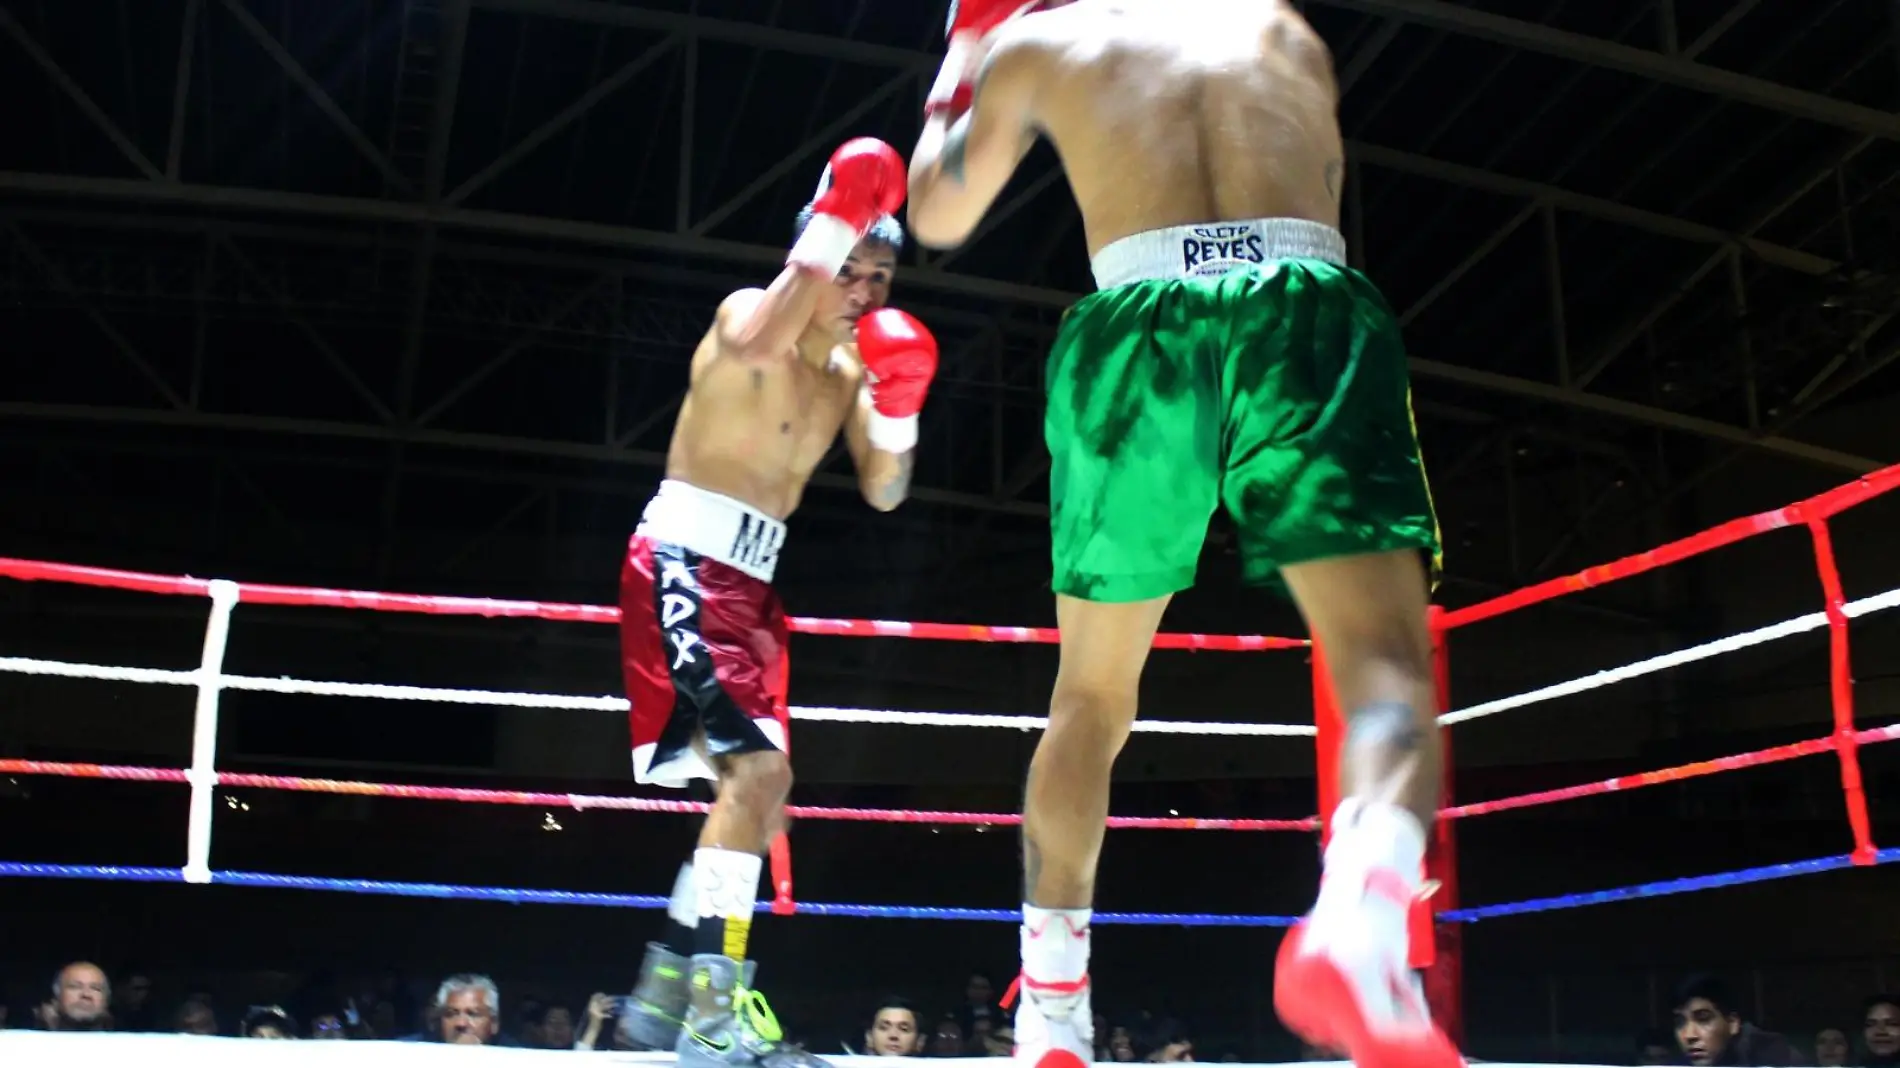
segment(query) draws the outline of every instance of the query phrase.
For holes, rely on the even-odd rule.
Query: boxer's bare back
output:
[[[998,29],[986,58],[966,145],[945,143],[942,158],[945,176],[967,167],[963,181],[944,184],[928,201],[913,189],[911,229],[926,246],[955,246],[973,230],[1001,184],[1040,134],[1057,149],[1084,221],[1089,253],[1134,233],[1178,225],[1264,218],[1301,218],[1337,227],[1345,167],[1332,60],[1328,47],[1286,0],[1072,0]]]
[[[812,475],[838,437],[858,401],[864,373],[854,346],[845,340],[856,318],[887,300],[896,257],[882,248],[867,248],[853,255],[833,292],[819,294],[819,310],[794,344],[760,352],[742,334],[763,302],[771,299],[769,290],[751,289],[734,292],[719,307],[713,325],[693,355],[688,392],[682,403],[667,457],[666,477],[737,499],[781,520],[795,510]]]

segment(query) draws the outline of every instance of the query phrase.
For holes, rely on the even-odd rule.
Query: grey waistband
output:
[[[1343,266],[1347,263],[1345,238],[1333,227],[1303,219],[1278,218],[1176,226],[1137,233],[1111,243],[1095,255],[1091,264],[1099,290],[1141,281],[1215,276],[1277,260],[1312,259]]]

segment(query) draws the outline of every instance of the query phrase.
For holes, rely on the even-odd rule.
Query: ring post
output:
[[[186,883],[207,884],[212,880],[209,859],[212,831],[212,803],[217,784],[216,755],[223,662],[227,646],[231,614],[239,599],[239,586],[228,580],[213,580],[207,589],[211,602],[198,677],[198,686],[193,725],[192,760],[186,775],[189,784],[187,860],[182,872]]]
[[[777,915],[793,915],[796,909],[793,887],[790,845],[788,835],[783,831],[774,836],[769,851],[770,868],[773,888],[772,912]],[[774,696],[774,711],[784,737],[788,759],[790,751],[789,674],[789,648],[782,650],[779,663],[779,685]]]
[[[1815,550],[1817,568],[1823,589],[1830,644],[1830,688],[1836,753],[1839,760],[1843,793],[1854,844],[1852,858],[1854,865],[1867,866],[1876,864],[1877,850],[1873,843],[1858,755],[1859,744],[1855,724],[1850,638],[1845,598],[1827,519],[1819,516],[1807,519]]]
[[[1427,886],[1435,888],[1424,902],[1431,916],[1425,932],[1435,952],[1426,963],[1425,988],[1433,1017],[1460,1048],[1464,1043],[1462,1008],[1462,928],[1458,923],[1435,920],[1436,915],[1459,907],[1454,820],[1440,818],[1435,822],[1426,857]],[[1450,710],[1448,631],[1444,625],[1445,609],[1435,605],[1428,609],[1428,623],[1431,633],[1437,712],[1440,716]],[[1453,802],[1454,760],[1449,731],[1441,729],[1442,777],[1440,808],[1449,807]]]
[[[1331,820],[1340,800],[1338,777],[1344,729],[1343,718],[1337,705],[1329,671],[1322,647],[1315,641],[1311,647],[1315,712],[1318,803],[1322,851],[1330,839]]]

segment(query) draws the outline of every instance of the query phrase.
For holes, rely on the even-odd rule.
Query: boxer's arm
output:
[[[942,249],[955,247],[967,240],[1035,142],[1038,133],[1032,120],[1030,84],[1034,57],[1025,38],[1004,36],[983,60],[975,76],[970,109],[953,119],[946,110],[929,115],[911,160],[909,176],[909,221],[911,233],[924,246]]]
[[[856,400],[845,420],[843,428],[847,448],[852,458],[863,497],[874,509],[885,512],[895,510],[907,497],[914,465],[915,448],[899,453],[879,449],[871,443],[869,429],[874,409],[868,385],[860,378],[856,392]]]
[[[719,357],[739,360],[792,358],[797,341],[810,320],[822,287],[834,284],[833,279],[821,278],[809,270],[787,265],[769,287],[763,290],[753,289],[740,290],[728,296],[716,312],[715,327]]]

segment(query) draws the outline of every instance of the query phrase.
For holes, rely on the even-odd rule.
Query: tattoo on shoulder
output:
[[[1338,200],[1342,192],[1344,172],[1344,160],[1334,159],[1327,162],[1324,169],[1325,183],[1329,194],[1334,200]]]
[[[912,450],[898,455],[898,470],[894,475],[878,484],[874,489],[872,495],[877,506],[893,509],[907,497],[914,469],[915,452]]]

